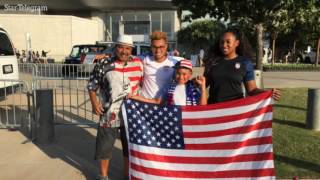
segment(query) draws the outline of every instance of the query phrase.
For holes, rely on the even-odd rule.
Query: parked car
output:
[[[98,53],[103,51],[108,47],[104,45],[86,44],[82,44],[84,45],[74,45],[72,48],[71,52],[69,56],[65,58],[64,64],[80,64],[84,61],[81,61],[81,60],[85,54],[90,53]]]
[[[1,97],[4,92],[9,93],[11,93],[12,89],[18,87],[19,85],[20,84],[16,81],[19,80],[18,59],[17,59],[13,44],[12,43],[10,39],[8,34],[2,26],[0,24],[0,67],[1,65],[0,74],[0,79],[3,80],[7,81],[8,80],[10,82],[0,82],[0,91]]]
[[[62,67],[62,73],[67,76],[71,73],[77,73],[78,71],[78,66],[73,66],[71,65],[78,64],[83,64],[84,61],[87,53],[91,54],[89,53],[94,54],[99,53],[104,51],[107,47],[106,45],[94,44],[83,44],[79,45],[75,45],[73,46],[69,56],[66,57],[64,61],[65,66]]]
[[[307,63],[314,64],[316,60],[316,52],[312,51],[308,52],[309,51],[305,51],[302,55],[305,63]]]
[[[115,45],[114,42],[106,42],[101,41],[97,42],[98,45],[102,45],[107,46],[107,48],[101,52],[91,52],[84,54],[84,56],[81,60],[83,64],[90,64],[94,63],[98,60],[102,59],[106,57],[110,57],[114,56],[114,49]],[[151,48],[149,44],[145,43],[134,43],[134,47],[132,53],[132,55],[137,56],[142,58],[147,55],[151,53]]]
[[[134,46],[136,47],[133,48],[132,55],[142,57],[152,53],[151,51],[151,47],[150,44],[146,43],[134,43]]]
[[[98,52],[91,52],[85,53],[81,60],[81,63],[84,64],[91,64],[95,63],[99,60],[103,59],[104,58],[111,57],[113,56],[114,46],[114,42],[97,41],[95,45],[104,46],[107,48],[102,51]]]

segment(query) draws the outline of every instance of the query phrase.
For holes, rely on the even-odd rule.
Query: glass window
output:
[[[135,20],[135,16],[136,15],[127,13],[122,15],[123,17],[123,21],[134,21]]]
[[[160,27],[160,12],[153,12],[151,13],[152,27],[152,31],[156,31],[156,30],[160,31],[161,30]]]
[[[162,31],[166,32],[168,35],[169,40],[173,40],[174,38],[173,26],[174,20],[174,12],[172,11],[163,11],[162,14]]]
[[[1,33],[0,31],[0,56],[7,56],[14,55],[14,51],[10,41],[8,37],[5,33]]]
[[[162,12],[162,27],[164,32],[166,32],[170,33],[172,30],[172,24],[174,20],[174,16],[172,15],[175,15],[171,12],[169,11],[166,11]]]
[[[149,32],[150,24],[147,22],[131,21],[129,22],[125,22],[124,27],[124,33],[127,34],[132,34],[130,35],[139,34],[149,34]]]
[[[110,29],[110,18],[111,16],[110,15],[106,15],[105,21],[105,25],[107,29]]]
[[[149,21],[149,12],[144,12],[142,13],[138,13],[136,14],[137,18],[137,21]]]
[[[112,17],[112,40],[115,41],[116,41],[117,38],[119,34],[119,24],[120,18],[121,20],[120,14],[113,14],[111,15]]]
[[[162,17],[163,21],[173,21],[174,13],[174,11],[162,11]]]
[[[80,49],[77,45],[76,47],[73,47],[71,53],[70,52],[70,57],[79,57],[80,56],[80,52],[79,54]]]

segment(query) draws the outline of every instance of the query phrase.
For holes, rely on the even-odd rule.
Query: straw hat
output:
[[[115,44],[125,45],[129,46],[134,47],[133,42],[132,36],[124,34],[120,35],[119,35],[117,40]]]

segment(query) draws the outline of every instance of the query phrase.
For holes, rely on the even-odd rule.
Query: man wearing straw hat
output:
[[[119,132],[123,148],[124,161],[125,167],[125,175],[128,176],[128,150],[125,133],[122,121],[120,108],[123,100],[128,94],[137,94],[143,74],[143,66],[140,59],[131,55],[133,46],[133,41],[131,36],[127,35],[120,35],[117,40],[114,52],[115,52],[115,57],[104,59],[98,62],[91,75],[88,85],[89,94],[93,110],[98,115],[100,115],[100,120],[96,140],[96,144],[95,159],[99,160],[99,169],[100,171],[99,180],[108,180],[108,175],[109,161],[111,158],[113,145]],[[96,94],[99,89],[100,101],[98,99]]]

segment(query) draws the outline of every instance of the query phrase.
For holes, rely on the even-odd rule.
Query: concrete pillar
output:
[[[320,130],[320,89],[308,89],[308,94],[307,113],[307,120],[306,125],[308,129],[310,129],[318,131]]]
[[[262,71],[260,70],[254,70],[254,74],[257,87],[261,89],[263,89],[264,85],[263,84]]]
[[[47,89],[43,90],[36,90],[36,136],[35,141],[38,143],[45,144],[50,143],[54,141],[54,125],[53,98],[53,90],[51,89]]]

